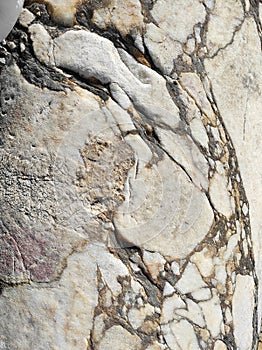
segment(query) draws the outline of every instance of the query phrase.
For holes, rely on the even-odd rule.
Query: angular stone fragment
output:
[[[214,9],[212,9],[208,23],[207,32],[207,46],[209,50],[209,54],[212,56],[219,50],[221,49],[233,40],[234,40],[234,36],[239,27],[242,23],[244,15],[243,7],[240,1],[229,1],[225,4],[222,0],[216,0]]]
[[[219,340],[217,341],[216,341],[214,346],[214,350],[226,350],[227,348],[225,343]]]
[[[217,295],[213,295],[213,296],[210,300],[202,302],[199,304],[201,308],[206,322],[207,328],[215,339],[220,333],[222,329],[223,332],[222,324],[223,326],[223,317],[220,304],[220,301]]]
[[[39,24],[34,24],[30,26],[29,31],[31,35],[31,38],[33,42],[33,47],[35,54],[39,60],[41,62],[48,65],[52,65],[54,64],[53,59],[53,44],[52,40],[50,36],[43,26]]]
[[[137,0],[128,0],[124,2],[123,1],[115,0],[111,1],[106,0],[99,2],[94,6],[94,11],[92,21],[95,25],[104,30],[111,26],[113,26],[124,36],[128,34],[133,31],[133,33],[142,31],[143,27],[144,27],[143,18],[141,11],[141,3]]]
[[[230,217],[232,214],[232,207],[230,199],[228,195],[227,180],[225,176],[221,176],[220,174],[215,174],[210,181],[209,189],[210,197],[214,204],[215,202],[216,204],[216,209],[223,213],[226,217]]]
[[[158,24],[158,26],[164,30],[166,34],[171,36],[172,39],[182,42],[186,41],[188,35],[192,34],[194,25],[199,22],[203,22],[205,18],[205,11],[203,6],[200,1],[189,1],[185,4],[180,0],[158,0],[152,9],[151,13],[154,19]]]
[[[206,321],[204,317],[204,315],[199,305],[191,300],[189,299],[187,299],[186,304],[187,304],[187,308],[185,309],[180,309],[176,310],[176,314],[180,316],[184,317],[191,320],[192,322],[200,327],[204,328],[206,325]]]
[[[145,264],[149,272],[153,279],[157,279],[162,270],[163,271],[164,271],[165,259],[158,253],[150,253],[146,251],[144,251],[143,256],[143,261]]]
[[[141,340],[135,335],[133,335],[126,330],[120,326],[113,326],[107,330],[104,337],[101,341],[99,346],[98,347],[99,350],[108,350],[112,349],[112,347],[117,350],[125,350],[129,348],[131,348],[135,350],[139,350],[141,347]]]
[[[173,322],[168,325],[164,326],[163,327],[163,331],[166,342],[169,347],[169,348],[174,349],[179,348],[193,350],[193,349],[198,350],[200,349],[193,327],[188,321],[184,320],[183,320],[179,322]],[[187,336],[184,335],[186,334]]]
[[[208,249],[204,248],[203,251],[194,253],[191,257],[190,260],[192,262],[196,265],[200,273],[203,277],[208,277],[213,274],[214,269],[214,265],[213,261],[212,256],[209,252]]]
[[[167,323],[173,319],[174,319],[176,311],[182,309],[186,309],[186,303],[176,294],[173,295],[173,296],[166,298],[163,304],[162,314],[161,318],[161,322],[165,324],[166,323]]]
[[[206,284],[201,277],[201,276],[198,271],[194,264],[189,263],[185,270],[181,279],[176,283],[176,287],[181,293],[185,294],[193,292],[203,288],[206,288],[207,286]]]
[[[30,23],[31,24],[35,18],[35,15],[34,17],[33,13],[26,9],[23,9],[19,17],[19,22],[22,26],[27,27],[28,27]]]
[[[165,31],[154,24],[150,22],[146,27],[146,33],[144,37],[145,39],[145,43],[156,66],[165,74],[170,74],[174,67],[174,61],[177,57],[183,53],[182,46],[178,41],[174,41],[170,36],[166,35]],[[159,52],[163,52],[160,56]]]
[[[252,340],[252,332],[253,308],[254,308],[252,296],[254,292],[254,287],[252,279],[250,276],[237,275],[236,280],[235,291],[233,297],[233,302],[232,311],[234,327],[234,334],[236,338],[236,343],[238,347],[244,349],[249,347]],[[248,301],[243,305],[243,299]],[[245,297],[249,296],[249,298]]]

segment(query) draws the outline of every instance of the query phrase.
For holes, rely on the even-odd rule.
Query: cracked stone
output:
[[[185,42],[188,36],[193,32],[193,26],[199,22],[204,22],[205,16],[205,11],[203,6],[200,1],[189,1],[185,4],[180,0],[160,0],[155,3],[151,13],[154,19],[158,24],[158,26],[162,29],[174,40],[181,42]]]
[[[141,341],[137,335],[134,335],[130,333],[125,329],[123,327],[116,325],[118,326],[113,326],[107,330],[97,349],[100,350],[108,350],[112,349],[112,347],[117,350],[125,350],[129,348],[131,348],[135,350],[139,350],[141,347]],[[117,343],[116,341],[117,338]]]
[[[169,75],[172,71],[174,66],[174,61],[177,57],[183,53],[182,46],[179,42],[175,41],[168,35],[167,35],[165,31],[154,24],[150,22],[146,27],[146,32],[144,38],[145,44],[147,47],[153,60],[155,65],[165,74]]]
[[[241,29],[236,34],[233,43],[220,53],[212,60],[206,59],[205,64],[208,75],[212,79],[214,92],[221,114],[234,143],[237,153],[240,169],[245,182],[245,190],[250,202],[250,218],[253,235],[252,242],[257,263],[257,272],[260,277],[262,269],[259,258],[261,249],[260,239],[261,227],[259,223],[260,211],[256,208],[260,208],[259,199],[261,196],[261,187],[254,184],[252,177],[259,177],[261,172],[261,159],[260,155],[261,141],[260,133],[261,127],[261,122],[257,115],[257,111],[261,109],[261,96],[262,76],[260,72],[261,62],[261,58],[260,41],[256,33],[256,26],[252,18],[247,18],[242,25]],[[220,81],[224,81],[224,89],[221,91]],[[232,103],[232,99],[239,103]],[[236,129],[236,125],[241,126]],[[237,55],[238,60],[234,59]]]
[[[192,119],[192,120],[190,123],[190,129],[195,140],[197,140],[201,145],[207,149],[208,149],[208,144],[209,140],[204,126],[203,127],[203,123],[200,118],[196,117]]]
[[[194,264],[190,263],[189,263],[184,271],[182,276],[180,280],[177,282],[175,286],[180,292],[185,294],[193,292],[204,288],[208,286],[206,284],[203,280],[199,272]]]
[[[223,317],[221,309],[219,297],[217,295],[213,295],[213,297],[209,300],[204,302],[200,302],[199,305],[201,307],[207,326],[208,329],[213,336],[213,337],[217,337],[221,332],[223,323]]]
[[[241,23],[244,17],[243,8],[241,1],[237,1],[231,0],[225,4],[222,0],[216,0],[215,5],[211,12],[209,22],[208,20],[207,35],[207,45],[209,52],[211,56],[215,54],[219,49],[223,48],[226,44],[230,42],[234,35],[234,33],[237,28]]]
[[[199,271],[203,277],[208,277],[213,274],[214,269],[213,256],[212,257],[213,254],[206,248],[204,248],[203,251],[194,253],[191,257],[190,260],[190,261],[196,265]]]
[[[145,307],[143,307],[139,309],[131,309],[128,314],[128,318],[130,323],[134,329],[137,329],[142,326],[146,317],[152,315],[154,312],[154,307],[148,304],[146,304]]]
[[[201,109],[201,110],[208,118],[212,123],[212,124],[216,125],[216,120],[212,106],[209,101],[208,98],[209,97],[205,90],[205,87],[201,81],[201,80],[197,74],[193,73],[183,73],[180,77],[180,81],[183,88],[184,89],[193,97],[196,102],[196,103]]]
[[[113,82],[117,82],[118,84],[134,102],[138,109],[150,119],[159,118],[162,122],[174,127],[178,124],[178,108],[173,103],[165,87],[165,80],[155,72],[144,66],[136,61],[128,54],[122,50],[117,51],[113,44],[110,41],[95,34],[81,30],[79,31],[69,31],[54,40],[54,58],[57,66],[63,68],[74,71],[84,78],[94,78],[105,84]],[[69,45],[70,41],[74,41],[75,51],[72,51]],[[84,60],[77,54],[78,50],[82,52]],[[158,98],[161,90],[161,103],[159,103]],[[93,47],[92,51],[89,50],[89,44]],[[104,49],[107,53],[106,57],[103,55]]]
[[[232,208],[229,196],[228,195],[228,190],[226,181],[227,181],[225,176],[221,176],[220,174],[215,174],[210,181],[209,189],[210,197],[214,204],[215,202],[216,208],[216,209],[224,215],[228,217],[230,217],[231,216],[233,211]]]
[[[189,299],[186,300],[187,308],[185,309],[180,309],[176,310],[176,314],[185,318],[189,319],[194,323],[200,327],[202,327],[204,328],[206,324],[201,308],[198,304]]]
[[[181,258],[187,255],[190,249],[192,250],[204,233],[208,231],[213,221],[213,214],[205,198],[188,179],[184,172],[173,162],[165,156],[158,164],[149,169],[145,167],[134,177],[133,173],[130,174],[129,186],[133,189],[132,196],[127,197],[123,203],[119,208],[117,213],[114,218],[114,223],[119,233],[119,239],[129,245],[134,244],[150,251],[155,251],[165,256],[176,258]],[[176,183],[168,180],[172,178],[176,178]],[[182,218],[186,217],[185,224]],[[183,244],[186,238],[187,245]],[[165,203],[161,200],[165,197]],[[148,201],[150,197],[150,206]]]
[[[93,12],[92,21],[95,25],[104,30],[108,27],[113,26],[124,36],[128,34],[133,31],[141,32],[144,26],[142,13],[141,12],[141,3],[137,0],[128,0],[124,2],[117,0],[110,1],[101,1],[97,7]]]
[[[162,323],[167,323],[173,319],[174,319],[174,315],[177,309],[185,309],[186,307],[186,303],[181,299],[179,295],[175,294],[173,296],[166,298],[165,299],[163,304],[162,313],[161,319]]]
[[[0,348],[25,350],[60,349],[85,350],[128,349],[140,350],[257,349],[262,309],[261,296],[261,184],[261,121],[258,113],[261,109],[261,7],[257,2],[208,0],[126,0],[69,0],[27,0],[18,23],[0,47],[0,190],[1,194],[0,245]]]
[[[157,129],[157,133],[164,148],[168,153],[177,163],[183,167],[190,177],[192,181],[197,187],[207,189],[207,179],[208,165],[205,159],[196,146],[189,137],[177,135],[174,138],[174,133],[166,131]]]
[[[166,342],[171,349],[182,348],[182,349],[195,350],[200,350],[195,332],[193,327],[188,321],[184,320],[177,322],[173,322],[167,325],[163,326],[163,331]],[[186,337],[183,335],[187,334],[187,336]]]
[[[248,295],[252,296],[254,289],[252,278],[248,276],[237,275],[236,280],[235,293],[234,291],[232,306],[232,311],[234,328],[234,332],[236,339],[236,343],[238,347],[243,349],[248,348],[252,338],[252,328],[253,311],[253,304],[252,306],[253,300],[251,296],[251,298],[247,298],[247,302],[243,304],[243,299]],[[245,321],[249,320],[249,322]]]
[[[49,287],[33,287],[21,286],[17,288],[8,288],[3,294],[0,301],[2,313],[0,321],[1,327],[1,334],[5,346],[12,348],[28,349],[33,342],[40,349],[46,346],[56,349],[68,347],[74,349],[78,348],[83,349],[86,347],[86,340],[89,336],[90,330],[92,326],[93,313],[98,300],[96,285],[92,282],[96,279],[96,269],[95,262],[92,255],[92,249],[88,248],[87,249],[70,257],[67,262],[67,268],[63,274],[59,282]],[[82,272],[84,267],[89,272],[83,279]],[[16,322],[19,313],[20,323]],[[41,320],[41,327],[38,322],[39,317]],[[16,337],[13,336],[15,331]]]

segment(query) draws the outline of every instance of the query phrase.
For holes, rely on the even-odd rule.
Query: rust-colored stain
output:
[[[79,6],[83,3],[85,3],[85,0],[68,0],[66,1],[62,0],[58,1],[48,0],[26,0],[25,5],[29,6],[35,3],[41,4],[45,5],[49,14],[53,21],[61,25],[68,26],[73,26],[75,23],[75,17],[78,6]]]

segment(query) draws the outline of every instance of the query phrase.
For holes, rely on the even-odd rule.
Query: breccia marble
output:
[[[261,6],[257,1],[224,0],[116,0],[90,1],[27,0],[16,26],[0,49],[1,121],[0,156],[1,219],[0,224],[0,310],[0,349],[141,350],[259,350],[262,268],[261,261],[262,203],[261,116]]]

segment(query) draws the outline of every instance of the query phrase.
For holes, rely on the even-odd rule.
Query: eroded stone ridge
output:
[[[0,300],[0,349],[78,349],[196,350],[257,349],[261,315],[260,286],[261,278],[260,245],[262,196],[260,182],[262,167],[260,152],[262,123],[258,115],[261,105],[261,22],[258,3],[246,1],[198,0],[193,1],[169,0],[146,1],[142,0],[74,1],[43,0],[26,2],[18,24],[1,48],[1,111],[0,167],[1,209],[0,232],[0,278],[2,289]]]

